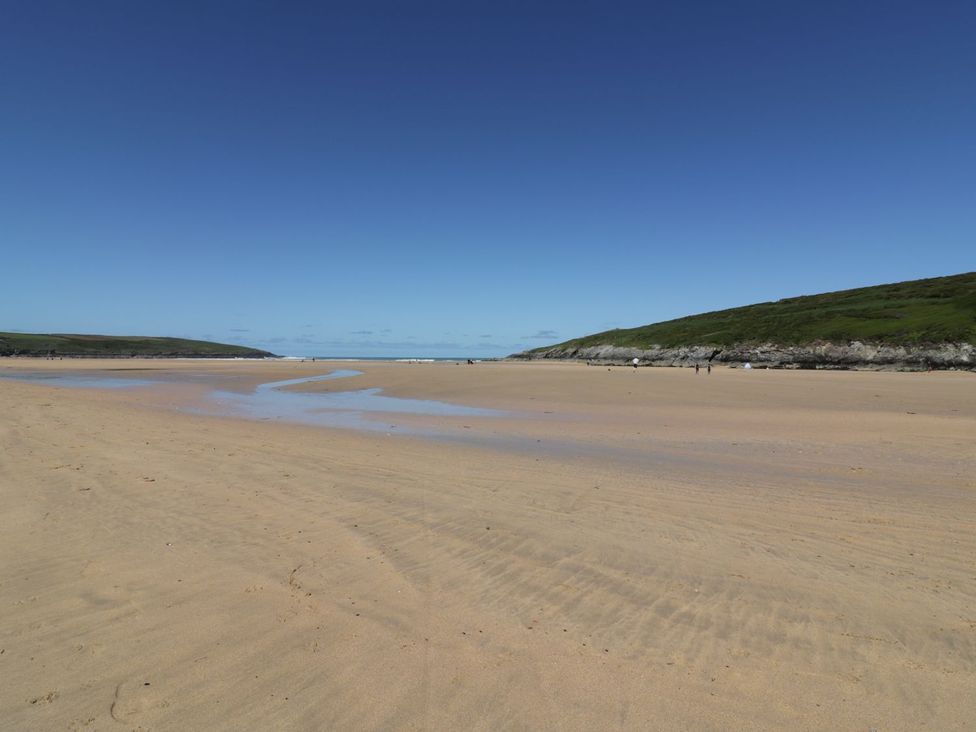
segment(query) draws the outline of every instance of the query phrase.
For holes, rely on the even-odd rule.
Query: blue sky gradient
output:
[[[970,2],[886,3],[476,3],[64,2],[7,2],[0,28],[0,330],[167,335],[246,343],[293,355],[496,356],[613,327],[631,326],[782,297],[969,271],[976,268],[976,5]]]

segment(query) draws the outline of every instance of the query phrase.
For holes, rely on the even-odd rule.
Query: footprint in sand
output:
[[[95,560],[87,560],[85,563],[80,573],[80,576],[85,578],[98,576],[105,572],[104,564]]]
[[[160,696],[150,681],[138,680],[124,682],[118,685],[110,711],[112,718],[118,721],[128,721],[154,708],[163,708],[170,704]]]
[[[30,699],[29,702],[31,705],[51,703],[59,696],[59,692],[55,689],[54,691],[50,691],[46,694]]]

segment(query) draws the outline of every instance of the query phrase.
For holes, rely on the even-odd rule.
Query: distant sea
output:
[[[282,358],[290,360],[311,360],[328,362],[333,361],[378,361],[420,363],[447,362],[458,362],[465,363],[469,359],[475,361],[496,360],[492,358],[479,358],[468,356],[446,357],[414,357],[392,356],[286,356]]]

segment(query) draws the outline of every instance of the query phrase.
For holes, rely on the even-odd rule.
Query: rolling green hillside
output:
[[[235,357],[256,358],[274,356],[268,352],[245,347],[204,341],[162,337],[81,335],[57,334],[32,334],[0,332],[0,355],[45,356],[49,355],[91,357]]]
[[[693,345],[730,346],[734,344],[772,343],[787,346],[821,342],[844,343],[853,341],[889,345],[916,345],[946,343],[976,343],[976,271],[965,274],[897,283],[780,300],[691,316],[636,328],[611,330],[532,350],[528,354],[563,348],[581,348],[606,345],[635,348],[663,347],[668,348]]]

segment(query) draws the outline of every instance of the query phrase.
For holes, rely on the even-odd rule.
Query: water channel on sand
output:
[[[462,417],[504,417],[507,412],[431,400],[401,398],[384,395],[380,388],[332,392],[306,392],[289,389],[304,384],[359,376],[363,372],[352,370],[336,370],[327,374],[258,384],[254,391],[245,393],[215,389],[207,395],[207,405],[193,411],[262,420],[277,420],[312,425],[374,431],[389,431],[391,425],[385,420],[376,419],[381,414],[394,414],[406,416]],[[21,372],[16,374],[3,374],[4,378],[30,381],[53,387],[117,389],[152,386],[182,381],[164,374],[155,374],[153,379],[117,377],[96,373],[75,374],[69,373]],[[401,433],[433,437],[442,435],[442,431],[431,427],[397,425]]]

